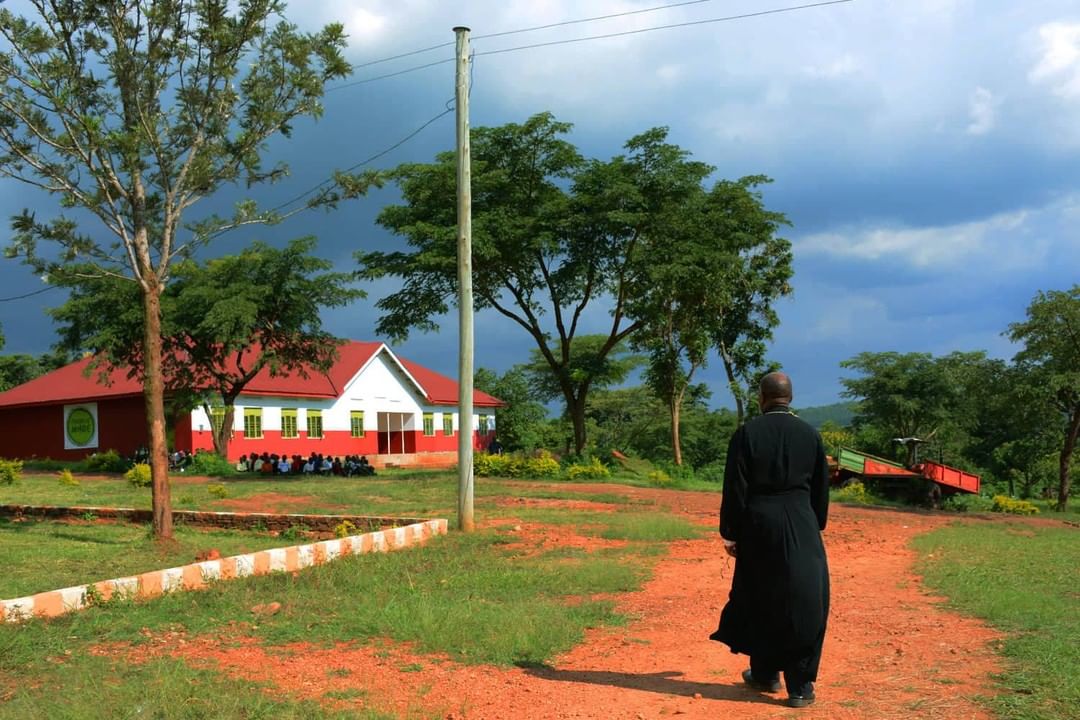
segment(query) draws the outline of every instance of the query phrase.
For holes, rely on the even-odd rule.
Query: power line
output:
[[[0,302],[9,302],[27,298],[61,288],[56,285],[50,285],[50,286],[34,291],[22,295],[0,298]]]
[[[825,0],[825,1],[694,21],[676,23],[582,37],[558,40],[473,53],[477,56],[493,55],[538,48],[626,36],[662,30],[732,21],[785,13],[853,2],[855,0]],[[711,1],[707,0],[690,0],[685,2],[607,15],[560,22],[546,25],[477,36],[473,39],[490,38],[606,19]],[[394,77],[453,62],[455,58],[447,58],[385,74],[353,81],[327,88],[326,93]],[[453,42],[433,46],[354,66],[360,68],[446,47]]]
[[[530,32],[623,17],[715,1],[716,0],[685,0],[685,1],[634,10],[557,22],[543,25],[472,36],[472,40],[486,39]],[[455,45],[454,40],[358,64],[352,66],[354,70],[424,53]]]
[[[632,35],[661,30],[716,23],[784,13],[851,2],[855,0],[827,0],[822,2],[800,5],[716,18],[657,26],[590,36],[552,41],[508,48],[479,52],[477,56],[493,55],[550,46],[567,44]]]
[[[351,172],[380,158],[400,147],[415,137],[428,127],[444,116],[454,111],[452,97],[446,104],[446,109],[434,116],[392,145],[365,159],[341,171],[345,173]],[[333,183],[333,179],[327,179],[291,199],[272,208],[269,212],[274,213],[307,197],[321,188]]]

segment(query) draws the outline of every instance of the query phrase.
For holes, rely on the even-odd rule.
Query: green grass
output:
[[[1077,578],[1080,565],[1080,532],[1069,526],[1058,527],[1015,522],[974,521],[950,526],[915,539],[915,547],[924,554],[919,566],[929,586],[947,596],[956,608],[986,620],[1007,634],[1002,650],[1009,666],[999,679],[1002,691],[987,701],[1001,717],[1016,720],[1063,720],[1076,717],[1076,708],[1080,707],[1080,585]]]
[[[181,660],[159,659],[139,665],[102,657],[79,655],[66,660],[59,666],[41,666],[36,677],[23,676],[17,685],[6,689],[4,679],[0,677],[0,699],[12,694],[8,701],[0,700],[0,720],[111,720],[125,718],[152,718],[156,720],[321,720],[389,720],[394,716],[364,709],[332,710],[312,702],[278,698],[261,691],[257,684],[223,678],[219,673],[191,668]]]
[[[617,502],[614,493],[591,494],[609,500],[613,512],[584,512],[564,508],[506,507],[506,501],[526,495],[554,499],[565,497],[559,488],[481,479],[477,514],[532,515],[574,526],[589,535],[627,539],[627,545],[588,552],[524,553],[506,527],[434,539],[422,548],[347,558],[297,574],[281,574],[217,583],[202,592],[177,593],[149,601],[117,601],[54,619],[0,627],[0,719],[30,717],[112,717],[337,718],[336,708],[366,706],[352,701],[362,697],[345,689],[326,696],[325,707],[305,704],[168,660],[139,666],[89,653],[101,642],[149,643],[147,636],[172,632],[221,638],[223,643],[249,638],[266,646],[271,654],[292,643],[308,642],[327,647],[343,641],[377,645],[387,641],[408,642],[415,652],[444,654],[459,662],[536,666],[575,646],[589,628],[622,626],[626,620],[615,611],[614,595],[639,589],[669,540],[697,536],[698,528],[644,504]],[[317,503],[341,502],[349,512],[421,514],[417,507],[454,508],[457,478],[447,474],[367,480],[225,481],[233,498],[267,491],[312,496]],[[133,497],[122,481],[85,481],[80,488],[66,488],[50,477],[29,479],[0,493],[0,502],[28,502],[44,497]],[[154,550],[138,544],[146,531],[135,527],[134,545],[106,536],[116,528],[96,525],[79,527],[106,542],[48,536],[48,544],[83,543],[96,549],[119,547],[135,558]],[[39,575],[42,558],[29,558],[24,550],[9,553],[9,534],[50,532],[42,522],[21,530],[0,528],[6,570],[17,567],[24,577]],[[203,485],[175,485],[173,497],[188,493],[201,506],[212,503]],[[274,601],[283,604],[280,613],[253,621],[251,606]],[[222,708],[209,708],[200,697],[211,689],[222,698]],[[586,499],[571,489],[565,499]],[[224,541],[212,544],[227,553]],[[379,715],[341,715],[374,719]],[[167,566],[154,558],[150,566]]]
[[[205,531],[181,526],[176,529],[176,543],[161,547],[151,539],[148,528],[140,525],[108,524],[79,525],[44,521],[14,522],[0,517],[0,543],[4,557],[4,572],[0,574],[0,598],[6,599],[195,562],[197,553],[216,548],[224,557],[288,544],[282,538],[259,533],[217,530]]]

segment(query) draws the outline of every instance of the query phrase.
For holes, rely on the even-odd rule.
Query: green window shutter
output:
[[[283,438],[292,439],[299,438],[297,417],[298,413],[296,409],[282,409],[281,431]]]
[[[321,410],[309,410],[306,411],[307,419],[307,432],[309,438],[318,439],[323,438],[323,422]]]
[[[443,432],[445,436],[449,436],[453,435],[453,418],[452,414],[448,413],[443,413],[442,417],[443,423]]]
[[[434,414],[432,413],[423,413],[423,434],[426,436],[435,436]]]
[[[363,411],[354,411],[356,410],[350,412],[350,418],[351,436],[354,438],[361,438],[365,436],[364,425],[364,415]]]
[[[244,413],[244,434],[245,438],[263,438],[262,423],[262,408],[245,408]]]
[[[488,416],[482,413],[479,417],[479,434],[483,436],[487,435],[489,430],[488,427]]]

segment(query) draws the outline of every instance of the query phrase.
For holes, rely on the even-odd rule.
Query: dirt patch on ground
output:
[[[522,557],[531,557],[557,550],[579,550],[586,553],[602,548],[625,547],[628,543],[624,540],[615,540],[581,535],[573,527],[519,522],[514,518],[504,518],[492,524],[513,539],[505,548]]]
[[[567,510],[596,512],[614,512],[620,507],[609,503],[580,500],[571,500],[552,498],[536,498],[520,497],[518,498],[498,498],[494,504],[498,507],[507,509],[511,511],[515,508],[562,509]]]
[[[216,503],[218,508],[234,512],[288,513],[301,508],[306,509],[344,510],[347,506],[321,503],[314,496],[304,495],[293,495],[269,492],[256,494],[246,497],[221,500]]]
[[[270,682],[275,692],[316,699],[333,706],[380,709],[406,717],[435,714],[448,718],[523,718],[630,719],[668,717],[707,718],[954,719],[990,718],[971,698],[992,692],[989,675],[1001,669],[993,648],[999,637],[984,625],[946,610],[941,600],[928,594],[913,571],[914,555],[908,540],[950,521],[933,514],[837,506],[825,535],[831,568],[833,606],[818,687],[818,703],[805,711],[788,710],[782,703],[783,694],[764,695],[746,690],[738,677],[747,660],[708,640],[729,590],[732,567],[716,537],[672,543],[670,554],[657,564],[653,577],[641,591],[618,596],[619,609],[636,620],[624,628],[592,631],[580,645],[543,668],[506,669],[463,665],[391,642],[372,645],[343,644],[330,649],[299,644],[268,649],[242,637],[242,627],[216,638],[174,638],[172,642],[153,642],[131,652],[172,654],[231,676]],[[718,495],[602,486],[603,491],[649,499],[702,523],[715,524]],[[576,536],[572,528],[519,524],[521,547],[570,546],[586,549],[604,546],[601,540]]]

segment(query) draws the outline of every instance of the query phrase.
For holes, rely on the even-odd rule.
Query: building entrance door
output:
[[[411,454],[416,452],[415,429],[415,416],[409,413],[378,412],[377,416],[378,428],[378,454],[382,455],[395,454]]]

